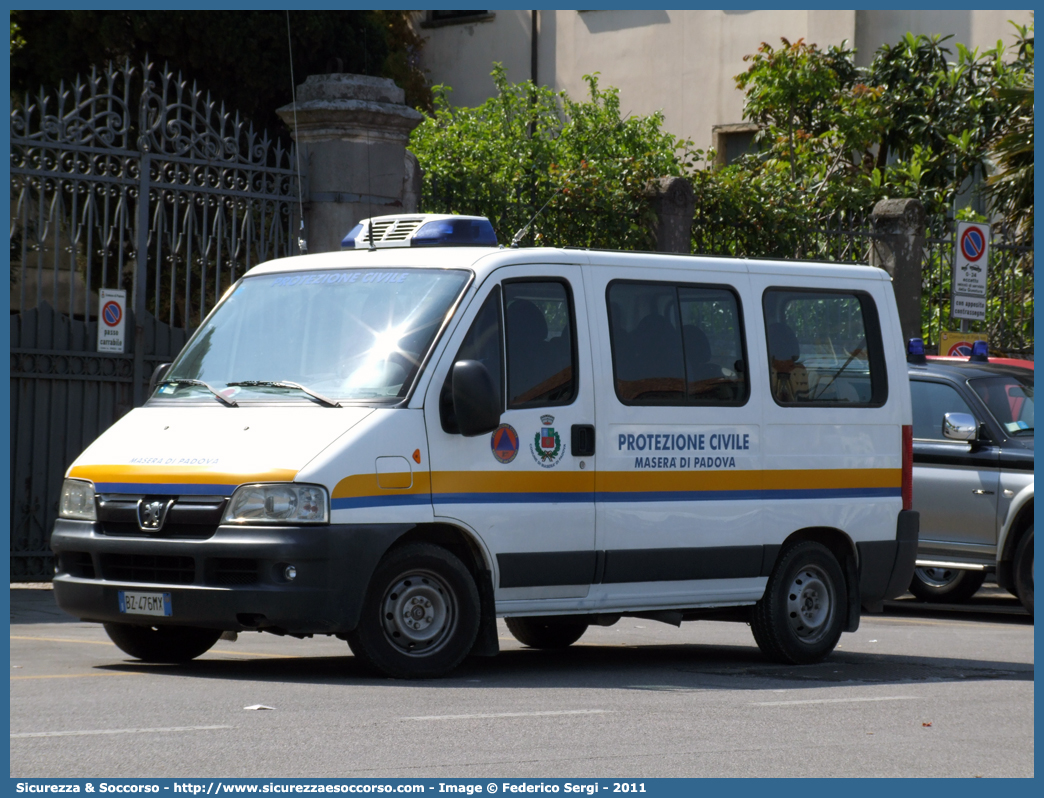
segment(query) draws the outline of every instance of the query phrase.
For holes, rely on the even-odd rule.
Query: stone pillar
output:
[[[310,75],[296,90],[296,102],[276,110],[289,128],[300,150],[305,220],[304,236],[310,253],[337,251],[345,234],[363,217],[416,211],[420,193],[420,171],[415,157],[406,150],[409,134],[424,119],[420,113],[404,104],[404,92],[389,79],[347,74]]]
[[[916,199],[890,199],[881,201],[874,207],[871,218],[873,228],[877,236],[872,240],[870,264],[888,272],[892,279],[904,341],[914,337],[921,337],[921,302],[923,248],[925,243],[925,213],[921,202]]]
[[[691,254],[691,230],[695,207],[695,194],[691,181],[680,177],[664,177],[650,182],[644,194],[649,198],[656,217],[653,229],[656,252]]]

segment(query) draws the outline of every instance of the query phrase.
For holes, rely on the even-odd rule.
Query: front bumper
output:
[[[408,524],[298,526],[221,526],[207,539],[170,539],[157,537],[104,535],[98,523],[58,519],[50,541],[58,566],[53,582],[56,601],[64,611],[88,621],[182,625],[236,631],[262,629],[286,634],[345,633],[356,626],[369,577],[379,560],[396,539],[413,527]],[[118,593],[122,590],[171,594],[171,617],[120,614]],[[295,566],[297,576],[291,581],[284,576],[287,565]]]
[[[916,560],[919,529],[919,512],[904,510],[899,513],[895,540],[873,541],[857,543],[860,561],[859,570],[860,601],[864,604],[895,598],[906,592],[912,579]]]

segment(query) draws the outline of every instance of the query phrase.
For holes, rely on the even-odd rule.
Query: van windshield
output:
[[[317,397],[324,404],[345,400],[395,400],[406,395],[447,314],[468,283],[468,271],[411,269],[370,271],[356,270],[298,272],[246,277],[222,303],[177,358],[152,396],[158,399],[214,400],[211,389],[230,402],[310,401]]]

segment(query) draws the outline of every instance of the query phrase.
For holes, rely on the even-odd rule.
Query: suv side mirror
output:
[[[166,374],[172,364],[168,362],[159,364],[155,369],[150,379],[149,388],[149,395],[155,392],[157,386]]]
[[[494,431],[500,424],[501,413],[499,392],[487,368],[481,362],[474,360],[461,360],[454,364],[451,371],[452,399],[455,418],[461,434],[468,438]]]
[[[942,433],[944,437],[950,440],[969,442],[975,442],[978,437],[978,422],[971,414],[951,412],[944,415],[942,426]]]

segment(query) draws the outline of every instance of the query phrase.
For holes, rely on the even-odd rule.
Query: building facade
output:
[[[823,48],[846,41],[857,49],[857,64],[868,65],[880,45],[896,43],[906,32],[948,35],[971,48],[990,49],[1000,40],[1009,45],[1014,41],[1011,21],[1028,25],[1033,19],[1030,10],[881,10],[859,11],[815,10],[604,10],[582,11],[554,10],[420,12],[417,23],[427,40],[421,59],[432,83],[451,86],[450,103],[460,106],[476,106],[495,93],[490,74],[495,61],[504,64],[510,81],[519,82],[529,79],[582,100],[588,92],[582,76],[599,72],[600,85],[619,88],[623,114],[646,115],[662,109],[667,131],[692,140],[698,148],[718,148],[721,158],[745,150],[753,133],[743,120],[743,93],[735,87],[734,77],[747,69],[743,56],[754,53],[763,41],[778,47],[781,37],[814,43]]]

